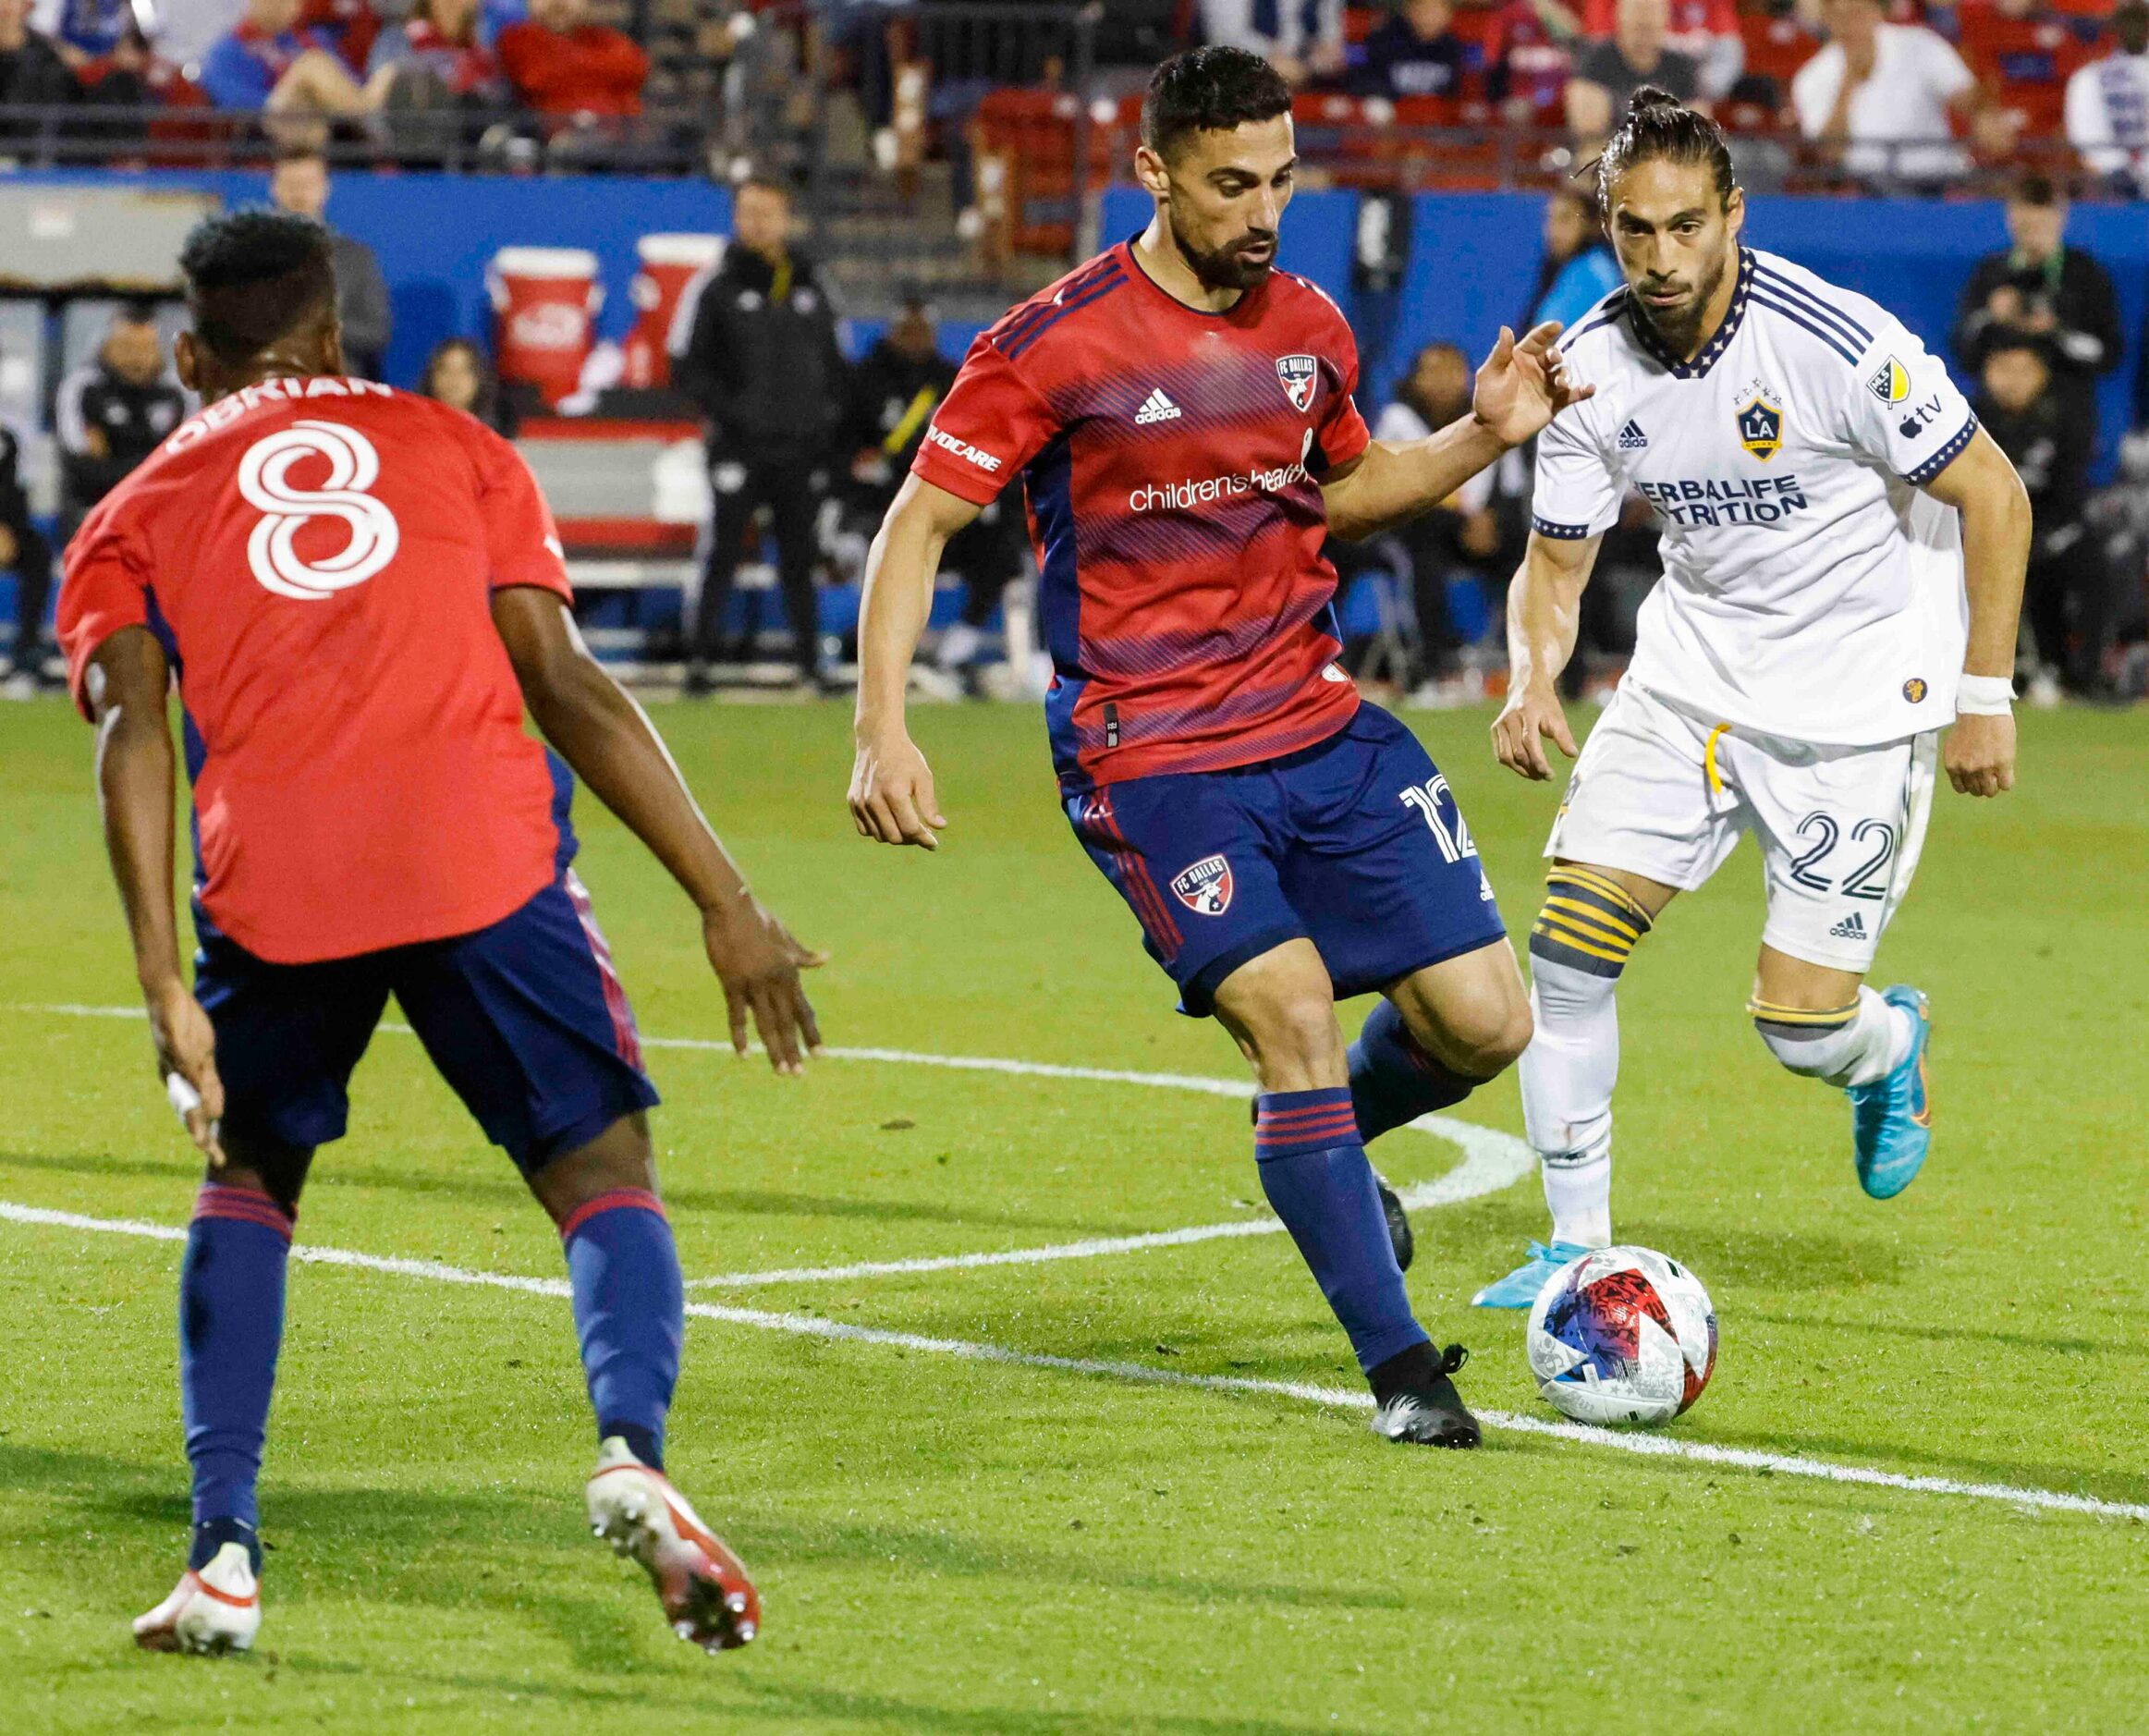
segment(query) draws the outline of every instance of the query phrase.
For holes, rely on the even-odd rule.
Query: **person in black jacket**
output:
[[[77,81],[53,41],[29,27],[32,8],[28,0],[0,0],[0,107],[55,107],[73,104],[80,94]],[[0,124],[0,141],[34,138],[42,123],[26,119]]]
[[[908,472],[934,413],[956,378],[956,365],[939,353],[934,321],[926,304],[913,296],[854,372],[849,408],[838,446],[850,455],[851,509],[877,526]],[[1020,482],[1015,482],[948,542],[940,568],[965,581],[965,603],[958,620],[941,633],[935,654],[935,664],[977,691],[974,665],[984,630],[1022,566],[1023,516]]]
[[[848,390],[848,368],[837,344],[836,310],[812,262],[789,243],[791,204],[787,189],[773,182],[751,179],[736,192],[733,239],[697,296],[685,350],[675,359],[674,383],[696,402],[708,421],[707,449],[714,500],[702,590],[690,648],[687,691],[705,694],[711,686],[707,666],[720,648],[725,611],[757,509],[767,506],[777,547],[777,569],[802,681],[819,678],[817,609],[813,581],[816,471],[827,463]]]
[[[30,521],[29,504],[19,478],[20,442],[14,429],[0,422],[0,569],[13,568],[17,582],[17,625],[10,665],[0,681],[0,689],[8,698],[31,697],[42,684],[42,632],[43,613],[50,594],[53,556],[49,544]]]
[[[2035,655],[2027,684],[2029,701],[2043,707],[2057,703],[2062,691],[2094,697],[2101,687],[2103,651],[2109,633],[2112,598],[2101,543],[2085,521],[2093,430],[2071,407],[2053,361],[2050,339],[2017,331],[1999,331],[1987,338],[1973,407],[1980,421],[2013,464],[2032,501],[2033,533],[2024,588],[2024,619],[2034,641]]]
[[[2062,240],[2070,208],[2064,194],[2048,177],[2033,173],[2021,178],[2004,206],[2011,248],[1981,260],[1962,295],[1954,337],[1955,349],[1967,373],[1976,378],[1991,346],[2024,335],[2038,340],[2053,369],[2055,388],[2070,413],[2082,419],[2093,448],[2096,432],[2095,380],[2120,362],[2124,341],[2115,287],[2108,274],[2092,256]]]
[[[64,377],[55,397],[54,422],[61,455],[63,533],[68,538],[92,507],[144,459],[184,419],[187,399],[168,374],[153,307],[129,303],[119,310],[94,361]]]

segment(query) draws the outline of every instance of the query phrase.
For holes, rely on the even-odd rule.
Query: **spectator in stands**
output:
[[[1745,45],[1734,0],[1671,0],[1664,46],[1693,61],[1698,70],[1699,95],[1712,103],[1727,96],[1744,68]],[[1589,41],[1612,39],[1618,31],[1617,0],[1583,0],[1582,32]]]
[[[854,372],[839,449],[850,454],[851,510],[876,529],[923,441],[932,415],[954,380],[957,369],[938,349],[935,322],[921,298],[909,297],[900,312]],[[934,668],[946,683],[944,697],[982,693],[976,664],[985,632],[1009,585],[1022,571],[1023,526],[1020,483],[1015,482],[946,545],[940,570],[962,578],[966,595],[959,617],[940,634],[934,653]]]
[[[1485,49],[1488,95],[1500,108],[1503,118],[1515,125],[1558,124],[1564,120],[1565,91],[1572,65],[1569,45],[1578,38],[1581,27],[1579,16],[1557,0],[1509,0],[1495,13]]]
[[[13,569],[16,580],[16,627],[10,663],[0,681],[0,696],[18,699],[32,697],[43,684],[43,625],[50,593],[53,557],[50,544],[31,522],[27,496],[19,477],[20,439],[12,426],[0,421],[0,570]]]
[[[1393,533],[1410,558],[1417,630],[1409,703],[1444,710],[1482,699],[1483,684],[1463,672],[1448,596],[1450,581],[1479,570],[1497,551],[1500,536],[1492,508],[1493,471],[1480,471],[1446,501]],[[1469,413],[1473,374],[1464,352],[1453,343],[1436,342],[1421,348],[1395,399],[1382,412],[1374,430],[1377,440],[1421,441]]]
[[[1623,280],[1605,237],[1594,199],[1579,186],[1557,188],[1547,202],[1543,236],[1545,251],[1540,265],[1536,291],[1520,329],[1527,330],[1548,320],[1571,327],[1597,301]]]
[[[2039,341],[2054,376],[2053,392],[2094,446],[2097,416],[2095,379],[2118,364],[2125,342],[2113,279],[2093,256],[2064,242],[2069,203],[2050,178],[2034,173],[2021,177],[2006,202],[2005,215],[2011,246],[1979,262],[1964,291],[1953,339],[1958,357],[1971,375],[1981,373],[1985,353],[1996,341],[2027,336]]]
[[[1208,44],[1235,46],[1264,56],[1294,86],[1338,77],[1344,71],[1346,57],[1342,0],[1201,0],[1200,14],[1203,35]]]
[[[137,25],[131,25],[110,51],[82,64],[75,69],[85,101],[93,105],[129,108],[201,105],[206,99],[186,78],[183,67],[152,43]]]
[[[378,104],[360,83],[359,70],[378,30],[371,11],[352,1],[345,11],[316,0],[248,0],[243,17],[202,56],[197,80],[216,106],[227,110],[342,117],[363,116]]]
[[[187,397],[168,372],[153,305],[128,302],[118,310],[94,360],[63,378],[55,399],[54,426],[60,455],[63,540],[70,538],[91,508],[131,471],[177,427],[186,413]]]
[[[2109,55],[2079,68],[2069,81],[2064,101],[2067,139],[2089,168],[2126,196],[2149,198],[2149,0],[2121,0],[2110,18],[2117,45]]]
[[[1453,7],[1449,0],[1400,0],[1389,17],[1364,41],[1362,59],[1351,79],[1355,94],[1398,99],[1458,96],[1466,65],[1466,47],[1452,30]]]
[[[705,567],[689,658],[687,692],[697,695],[712,691],[708,666],[722,649],[726,607],[758,509],[768,507],[778,554],[777,568],[802,683],[819,681],[817,607],[813,580],[818,488],[814,474],[826,463],[847,397],[848,371],[837,342],[836,311],[813,262],[794,246],[788,189],[771,179],[754,178],[739,187],[734,198],[734,237],[693,304],[687,344],[675,361],[674,383],[699,405],[705,417],[714,516],[705,541]]]
[[[0,106],[58,106],[72,103],[79,92],[75,79],[53,41],[30,28],[31,0],[0,0]],[[0,140],[26,136],[36,129],[31,122],[0,123]]]
[[[419,393],[471,415],[504,436],[512,438],[516,431],[516,417],[499,388],[496,375],[476,344],[465,337],[449,337],[437,345],[429,358],[417,387]]]
[[[495,55],[520,102],[542,116],[569,117],[616,117],[639,116],[650,63],[645,52],[623,32],[590,21],[588,0],[531,0],[529,19],[501,31],[495,44]]]
[[[418,0],[403,23],[377,39],[368,64],[368,84],[385,74],[389,84],[385,99],[390,107],[431,108],[447,105],[496,106],[506,102],[507,88],[495,58],[482,39],[481,0]]]
[[[112,55],[130,31],[140,30],[131,0],[42,0],[33,7],[32,25],[47,38],[68,66],[78,71],[90,63]]]
[[[2034,644],[2026,692],[2033,705],[2057,705],[2063,691],[2088,697],[2097,691],[2110,610],[2102,545],[2084,522],[2094,432],[2070,411],[2066,394],[2057,388],[2048,340],[2011,327],[1986,343],[1974,407],[1982,423],[2016,467],[2032,502],[2033,534],[2024,593],[2024,618]]]
[[[2012,149],[2016,125],[2008,112],[1991,101],[1955,49],[1929,28],[1885,23],[1880,0],[1825,0],[1824,12],[1831,41],[1792,78],[1791,98],[1804,136],[1836,149],[1849,172],[1871,183],[1905,183],[1936,191],[1966,172],[1969,161],[1948,133],[1951,115],[1967,120],[1978,149],[2000,155]]]
[[[393,328],[392,308],[385,282],[372,250],[364,242],[332,228],[332,249],[345,355],[354,376],[380,379]],[[326,157],[318,148],[298,148],[280,151],[270,178],[270,199],[277,208],[323,222],[332,185]]]
[[[1669,0],[1617,0],[1615,36],[1588,45],[1578,57],[1565,94],[1567,123],[1579,141],[1602,141],[1624,117],[1632,94],[1645,84],[1666,91],[1684,103],[1697,103],[1701,69],[1695,61],[1666,45],[1671,13]]]

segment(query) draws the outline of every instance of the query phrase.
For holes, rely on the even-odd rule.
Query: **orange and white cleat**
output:
[[[610,1436],[602,1443],[598,1465],[586,1485],[587,1510],[592,1531],[622,1556],[631,1556],[648,1571],[668,1621],[679,1637],[713,1653],[749,1644],[760,1629],[759,1596],[741,1560],[697,1516],[689,1503],[662,1473],[640,1461],[621,1437]]]
[[[239,1654],[250,1649],[261,1624],[259,1585],[244,1544],[226,1541],[203,1569],[187,1571],[169,1597],[131,1624],[137,1645],[148,1650],[204,1655]]]

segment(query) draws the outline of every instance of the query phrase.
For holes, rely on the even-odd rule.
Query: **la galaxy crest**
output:
[[[1316,386],[1318,369],[1316,359],[1312,354],[1297,353],[1276,358],[1276,368],[1279,382],[1293,409],[1303,413],[1311,406]]]
[[[1172,891],[1186,907],[1199,914],[1209,916],[1221,915],[1228,910],[1234,888],[1232,872],[1226,857],[1216,853],[1190,865],[1171,881]]]
[[[1782,447],[1783,414],[1779,395],[1757,380],[1743,394],[1745,401],[1737,415],[1737,429],[1740,445],[1745,450],[1764,463],[1772,459]]]

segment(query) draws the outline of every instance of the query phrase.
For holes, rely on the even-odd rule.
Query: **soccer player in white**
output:
[[[1577,752],[1556,691],[1601,536],[1637,492],[1659,519],[1664,577],[1642,607],[1632,665],[1580,755],[1545,851],[1555,863],[1531,943],[1536,1033],[1520,1065],[1528,1136],[1540,1156],[1554,1228],[1520,1269],[1479,1294],[1480,1306],[1525,1308],[1565,1259],[1610,1242],[1611,1102],[1618,1067],[1617,982],[1630,954],[1679,892],[1700,887],[1750,830],[1762,845],[1768,904],[1751,1010],[1763,1042],[1788,1069],[1849,1091],[1858,1176],[1868,1194],[1886,1199],[1909,1185],[1927,1154],[1926,997],[1911,987],[1864,987],[1881,935],[1915,870],[1945,726],[1945,770],[1959,792],[1993,797],[2013,784],[2012,670],[2031,515],[2023,487],[1940,364],[1885,308],[1741,241],[1744,202],[1716,125],[1646,88],[1597,165],[1606,225],[1625,278],[1562,342],[1570,373],[1596,388],[1540,436],[1530,543],[1508,604],[1512,685],[1493,733],[1499,761],[1532,780],[1554,775],[1543,739]]]

